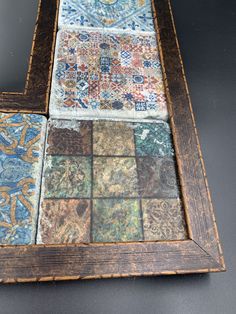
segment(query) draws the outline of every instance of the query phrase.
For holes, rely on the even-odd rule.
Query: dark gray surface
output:
[[[30,56],[31,48],[37,13],[38,0],[0,0],[0,78],[0,91],[21,92],[24,90],[28,67],[28,61]]]
[[[235,178],[236,150],[235,142],[236,128],[236,1],[228,0],[172,0],[178,33],[198,129],[211,190],[219,229],[225,255],[228,272],[220,274],[128,279],[75,282],[31,284],[0,286],[0,314],[30,314],[34,313],[67,314],[79,313],[116,314],[120,313],[137,314],[236,314],[236,308],[236,182]]]

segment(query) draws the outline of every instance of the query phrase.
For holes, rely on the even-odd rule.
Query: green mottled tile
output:
[[[150,200],[142,200],[143,219],[144,229],[144,236],[145,240],[183,240],[187,238],[187,232],[185,220],[184,216],[184,212],[179,199],[152,199]]]
[[[113,157],[94,157],[93,162],[93,166],[94,172],[93,177],[94,181],[93,188],[93,197],[123,197],[125,196],[130,197],[138,197],[138,182],[136,161],[135,158]]]
[[[159,156],[157,157],[173,156],[174,152],[171,139],[171,134],[169,125],[165,122],[161,121],[156,123],[139,123],[135,125],[135,131],[136,151],[138,156]]]
[[[79,198],[83,197],[88,198],[91,196],[91,157],[84,157],[76,156],[78,157],[58,156],[47,156],[46,162],[46,166],[44,174],[44,188],[45,192],[44,196],[47,198]]]
[[[130,124],[125,122],[103,121],[98,121],[93,124],[93,151],[94,155],[120,156],[124,155],[129,156],[135,156],[134,134],[133,130],[130,126]]]
[[[119,241],[123,242],[128,241],[141,241],[143,238],[141,222],[140,213],[139,201],[137,200],[111,199],[107,200],[103,199],[97,199],[93,201],[93,211],[92,232],[93,242],[114,242]]]

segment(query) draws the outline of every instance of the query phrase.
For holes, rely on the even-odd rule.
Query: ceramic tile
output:
[[[47,153],[51,155],[91,155],[91,122],[84,121],[80,122],[78,121],[56,120],[51,120],[49,126],[50,130],[47,141],[48,145],[47,149]]]
[[[71,243],[90,242],[90,218],[91,214],[90,209],[90,200],[80,200],[76,199],[64,200],[53,200],[44,200],[41,210],[39,221],[39,229],[37,243],[50,244]]]
[[[142,203],[143,217],[144,239],[147,240],[183,240],[187,238],[187,234],[185,220],[183,211],[179,199],[154,199],[150,200],[143,200]]]
[[[41,178],[42,164],[42,156],[44,148],[46,123],[46,119],[42,116],[30,114],[6,114],[0,113],[0,244],[17,245],[33,244],[35,241],[35,233],[38,208],[39,194]]]
[[[125,122],[97,121],[99,122],[94,123],[93,132],[93,151],[94,155],[121,156],[135,156],[134,135],[133,130],[130,125]]]
[[[175,165],[174,160],[171,158],[139,157],[137,162],[138,164],[138,169],[140,189],[142,197],[165,198],[175,198],[179,196],[178,184],[177,181]]]
[[[61,3],[59,18],[59,28],[64,27],[66,28],[71,27],[94,27],[126,29],[136,31],[154,31],[154,25],[151,4],[150,0],[79,0],[62,0]]]
[[[174,152],[171,139],[171,135],[170,128],[168,124],[164,122],[160,122],[158,123],[146,123],[142,124],[142,123],[136,125],[135,130],[136,150],[138,156],[157,156],[162,157],[169,156],[169,157],[174,155]]]
[[[93,241],[96,242],[137,241],[139,241],[143,239],[142,229],[141,224],[140,209],[138,200],[128,200],[120,199],[122,200],[112,199],[107,200],[102,199],[98,200],[93,200],[93,218],[92,231]]]
[[[58,33],[50,103],[50,116],[56,118],[69,118],[73,119],[97,117],[102,118],[126,118],[130,119],[152,117],[166,119],[168,115],[164,87],[155,34],[133,34],[82,30],[78,31],[68,30],[63,30]]]
[[[93,187],[93,193],[94,197],[134,197],[138,196],[138,187],[137,168],[135,158],[115,157],[94,157],[93,162],[93,180],[94,178]]]
[[[71,156],[46,156],[45,167],[43,181],[45,191],[44,194],[46,198],[86,198],[90,197],[91,191],[91,157]]]

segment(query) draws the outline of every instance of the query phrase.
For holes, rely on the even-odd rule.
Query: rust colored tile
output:
[[[187,238],[186,224],[185,222],[184,213],[179,199],[153,199],[149,200],[142,200],[143,219],[144,231],[144,240],[183,240]]]
[[[177,181],[175,165],[173,158],[158,158],[146,157],[142,157],[137,159],[138,163],[138,169],[140,189],[141,195],[142,197],[165,198],[175,198],[179,196],[179,191]]]
[[[95,155],[120,156],[124,155],[129,156],[135,156],[134,134],[133,130],[130,125],[130,123],[125,122],[103,121],[98,121],[93,124],[93,151]]]
[[[47,154],[54,155],[91,155],[91,125],[92,125],[91,121],[62,120],[51,120],[49,124],[48,137],[47,141],[48,145],[47,150]]]
[[[38,231],[37,243],[50,244],[74,243],[85,242],[90,242],[90,200],[80,200],[72,199],[70,200],[44,200],[41,206],[40,216],[39,220]]]

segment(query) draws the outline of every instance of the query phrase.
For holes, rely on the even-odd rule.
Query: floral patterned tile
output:
[[[94,27],[126,29],[136,31],[154,31],[154,25],[151,4],[151,0],[79,0],[62,0],[61,2],[59,18],[59,28],[64,27],[64,28],[73,27]]]
[[[142,123],[136,124],[135,130],[136,150],[138,156],[157,156],[162,157],[169,156],[169,157],[174,155],[174,152],[172,144],[170,126],[165,122],[160,121],[157,123]]]
[[[144,231],[144,240],[182,240],[187,239],[187,232],[183,208],[182,210],[181,204],[179,199],[153,199],[149,200],[142,200],[143,219]]]
[[[91,214],[90,201],[88,200],[76,200],[78,199],[63,200],[44,200],[41,210],[40,214],[39,223],[39,228],[37,240],[37,243],[48,244],[73,243],[78,243],[82,242],[85,243],[90,242],[90,218]]]
[[[114,242],[118,241],[122,242],[127,241],[139,241],[143,239],[140,211],[139,200],[110,199],[108,200],[100,199],[93,201],[93,213],[92,232],[93,242]]]
[[[142,197],[165,198],[174,198],[179,197],[179,190],[177,180],[175,164],[173,158],[165,158],[143,157],[139,157],[138,160],[138,170],[139,178],[140,190]]]
[[[0,244],[15,245],[25,245],[35,243],[35,237],[38,208],[39,195],[41,179],[42,163],[42,157],[44,149],[46,124],[46,119],[42,116],[31,114],[8,114],[0,113]]]
[[[97,121],[93,126],[93,151],[94,155],[120,156],[135,156],[135,152],[134,137],[133,129],[126,122],[102,121]]]
[[[92,147],[91,138],[91,127],[92,123],[88,121],[83,121],[57,120],[51,120],[48,126],[50,130],[47,141],[48,144],[47,149],[47,153],[51,155],[91,155],[91,145]]]
[[[45,163],[45,167],[43,179],[44,197],[47,198],[89,198],[91,195],[91,157],[71,156],[47,156]]]
[[[112,32],[107,32],[95,30],[62,30],[58,32],[50,102],[50,114],[52,118],[75,119],[99,117],[100,119],[105,118],[122,118],[131,119],[153,117],[167,120],[168,114],[163,79],[155,34],[132,34]]]
[[[137,170],[135,158],[115,157],[94,157],[93,162],[93,197],[138,197],[138,183]]]

